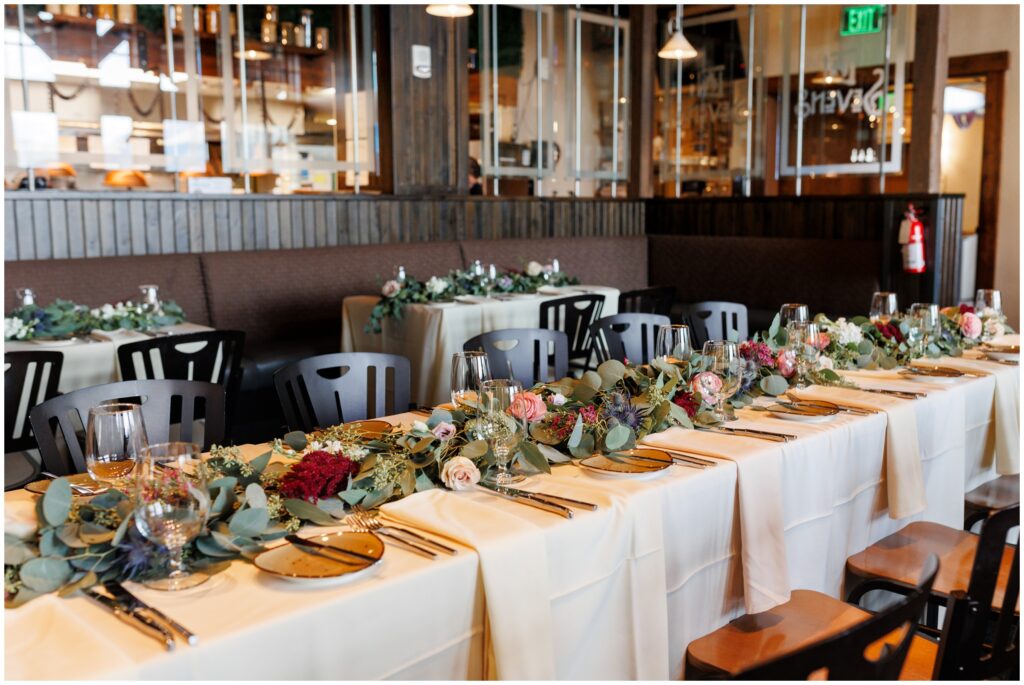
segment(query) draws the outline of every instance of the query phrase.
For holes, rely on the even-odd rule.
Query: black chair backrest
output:
[[[511,368],[514,379],[520,381],[526,389],[538,383],[559,380],[568,375],[568,340],[565,333],[553,330],[528,329],[506,329],[489,332],[474,337],[464,344],[464,351],[482,350],[488,355],[492,375],[496,378],[504,378],[506,369]]]
[[[590,326],[601,317],[605,299],[602,294],[583,294],[545,301],[540,305],[540,328],[563,332],[567,335],[569,348],[568,354],[571,361],[583,358],[581,366],[586,367],[592,350]]]
[[[37,445],[31,430],[28,415],[31,408],[56,396],[64,355],[59,352],[37,351],[5,352],[5,452],[13,452],[31,449]]]
[[[411,375],[409,360],[403,356],[374,353],[335,353],[311,357],[285,366],[274,373],[274,381],[278,396],[290,429],[308,432],[338,424],[409,411]]]
[[[709,301],[690,304],[684,308],[684,323],[688,323],[694,338],[693,345],[698,350],[707,340],[724,340],[729,339],[729,333],[733,330],[738,332],[738,340],[742,341],[748,338],[748,322],[746,306],[738,303]]]
[[[167,379],[204,381],[225,385],[230,393],[238,381],[245,336],[243,331],[212,330],[186,334],[155,337],[121,345],[117,351],[120,371],[123,380],[142,380],[158,378],[158,371],[155,362],[159,362],[163,378]]]
[[[938,558],[931,554],[926,561],[916,588],[893,605],[842,632],[808,646],[752,667],[732,677],[738,680],[805,680],[813,673],[826,668],[828,680],[897,680],[917,630],[919,620],[927,605],[932,585],[938,570]],[[886,643],[877,659],[868,658],[865,653],[869,647],[901,627],[906,627],[897,645]]]
[[[620,361],[628,360],[634,364],[647,364],[655,355],[655,345],[659,328],[671,323],[668,316],[654,314],[634,313],[620,313],[615,315],[601,318],[591,326],[591,330],[598,363],[613,359]]]
[[[1006,543],[1008,533],[1015,527],[1019,527],[1019,505],[993,513],[983,524],[967,591],[953,590],[948,604],[934,679],[943,680],[980,680],[996,678],[1019,664],[1019,619],[1016,615],[1019,592],[1019,543],[1010,547]],[[992,605],[1003,559],[1008,552],[1012,552],[1012,565],[1006,581],[1002,604],[996,609]]]
[[[675,286],[655,286],[620,293],[618,307],[618,313],[638,313],[657,314],[665,316],[671,316],[671,310],[675,300]]]
[[[57,475],[84,472],[86,468],[84,456],[85,433],[90,409],[104,402],[121,401],[140,403],[149,444],[173,441],[200,442],[204,449],[215,443],[222,444],[225,425],[225,392],[222,386],[207,382],[176,380],[139,380],[121,382],[89,387],[58,396],[33,408],[29,415],[44,467]],[[195,421],[202,419],[202,440],[197,440]]]

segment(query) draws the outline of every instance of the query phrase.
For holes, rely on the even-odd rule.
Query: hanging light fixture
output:
[[[448,18],[455,18],[471,16],[473,14],[473,10],[469,4],[431,4],[426,7],[426,12],[431,15]]]
[[[685,60],[697,57],[698,52],[685,37],[682,28],[682,6],[680,2],[677,6],[676,16],[668,24],[668,28],[671,34],[668,40],[658,53],[658,58],[673,60]]]

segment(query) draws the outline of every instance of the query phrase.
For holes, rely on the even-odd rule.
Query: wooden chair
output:
[[[409,360],[402,356],[372,353],[336,353],[311,357],[285,366],[274,373],[274,381],[279,399],[290,429],[308,431],[329,426],[408,411],[410,401],[411,374]]]
[[[738,340],[744,340],[749,337],[747,309],[744,305],[736,303],[708,301],[688,305],[684,309],[684,323],[690,324],[694,347],[699,350],[703,343],[709,340],[724,340],[729,339],[729,333],[734,330],[738,332]]]
[[[789,602],[762,613],[743,616],[689,645],[686,654],[686,679],[727,678],[745,680],[799,680],[826,670],[829,679],[895,679],[901,675],[909,679],[926,679],[938,647],[916,634],[918,618],[924,608],[938,568],[938,558],[930,557],[916,586],[900,601],[875,616],[827,595],[807,590],[794,590]]]
[[[63,362],[63,354],[59,352],[33,351],[5,353],[5,453],[4,457],[5,475],[5,490],[17,489],[36,479],[41,468],[36,439],[32,433],[28,415],[32,407],[59,395],[57,390]]]
[[[601,318],[590,327],[598,364],[610,359],[621,361],[626,359],[635,364],[647,364],[655,355],[655,347],[658,331],[661,326],[670,325],[670,318],[664,315],[637,313],[622,313]]]
[[[618,304],[618,313],[636,313],[655,314],[670,317],[675,298],[675,286],[655,286],[620,293]]]
[[[205,449],[215,443],[222,444],[225,427],[225,395],[223,386],[199,381],[167,380],[137,380],[93,386],[55,397],[33,408],[28,415],[38,443],[43,465],[48,471],[58,475],[84,472],[86,468],[84,454],[85,433],[89,409],[105,402],[120,401],[140,403],[149,444],[173,441],[198,442]],[[201,431],[201,440],[196,436]]]
[[[538,382],[560,380],[568,375],[568,339],[564,332],[542,329],[504,329],[475,336],[464,344],[464,351],[483,350],[488,356],[493,376],[498,378],[503,377],[506,369],[511,369],[512,376],[528,389]]]
[[[225,330],[212,330],[186,334],[155,337],[121,345],[117,350],[118,360],[122,380],[168,379],[211,382],[225,386],[228,423],[231,423],[242,375],[241,362],[244,349],[245,334],[241,331]]]
[[[996,511],[1019,505],[1019,475],[1004,475],[991,480],[972,490],[965,495],[965,516],[964,529],[969,531],[979,522],[984,520]]]
[[[595,294],[583,294],[546,301],[540,305],[540,328],[566,333],[569,348],[568,355],[570,369],[585,371],[591,368],[592,348],[591,327],[601,316],[605,299],[603,295]]]

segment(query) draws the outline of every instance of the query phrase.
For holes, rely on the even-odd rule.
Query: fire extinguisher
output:
[[[926,271],[923,225],[913,204],[909,204],[900,227],[899,242],[902,246],[903,264],[903,270],[907,273],[921,274]]]

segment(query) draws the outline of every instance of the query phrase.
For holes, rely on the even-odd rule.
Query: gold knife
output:
[[[486,486],[478,486],[477,489],[492,495],[515,502],[529,506],[570,519],[574,516],[572,511],[565,507],[551,503],[547,503],[534,499],[523,497],[512,496]]]

